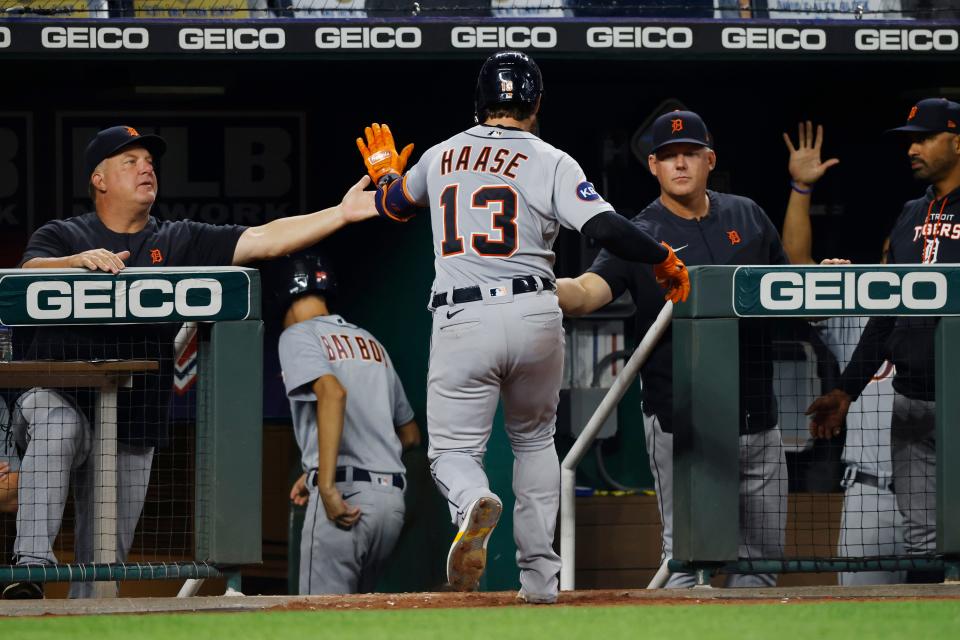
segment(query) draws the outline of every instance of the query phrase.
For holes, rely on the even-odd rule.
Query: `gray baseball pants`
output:
[[[896,393],[894,400],[891,424],[891,449],[893,461],[893,476],[897,502],[904,521],[904,541],[906,553],[910,555],[926,555],[936,553],[936,455],[935,402],[911,399]]]
[[[851,558],[900,555],[904,553],[904,537],[903,521],[896,504],[896,496],[886,488],[878,488],[855,482],[845,490],[838,550],[838,556]],[[839,572],[839,584],[846,586],[881,584],[896,584],[904,582],[905,571],[870,571],[866,572]]]
[[[778,559],[783,557],[787,508],[788,486],[786,462],[778,427],[764,431],[740,436],[740,542],[738,554],[741,559]],[[646,443],[657,494],[662,526],[662,559],[672,558],[673,472],[673,447],[672,434],[663,432],[658,417],[643,415]],[[763,587],[776,585],[777,574],[730,574],[726,580],[726,587]],[[665,588],[683,588],[695,586],[696,582],[694,575],[674,573],[669,578]]]
[[[309,498],[301,537],[299,595],[363,593],[373,592],[403,527],[405,510],[403,490],[388,483],[393,474],[371,474],[373,482],[337,482],[337,487],[348,504],[359,507],[362,514],[356,524],[348,530],[338,528],[326,515],[311,473],[308,477]],[[381,475],[384,482],[376,482]]]
[[[484,300],[439,308],[434,312],[428,380],[427,409],[431,470],[437,486],[449,504],[453,522],[458,526],[468,506],[479,497],[493,496],[482,464],[498,403],[502,397],[505,428],[513,452],[514,532],[522,591],[531,596],[553,597],[558,593],[560,558],[552,548],[559,506],[560,466],[553,440],[564,359],[562,317],[555,294],[549,291],[488,297],[491,287],[483,286]]]
[[[13,553],[19,565],[58,563],[51,547],[60,529],[69,487],[73,484],[75,501],[75,562],[91,564],[94,560],[93,535],[93,466],[89,458],[93,434],[88,420],[70,400],[53,390],[34,388],[21,395],[16,403],[12,419],[12,428],[19,447],[26,451],[21,463],[18,490],[17,536]],[[149,481],[153,455],[153,447],[138,447],[118,442],[117,477],[117,563],[126,561],[143,506]],[[80,598],[93,596],[93,582],[72,582],[69,597]]]

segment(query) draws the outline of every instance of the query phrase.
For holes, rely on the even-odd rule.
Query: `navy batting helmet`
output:
[[[501,51],[488,58],[480,70],[475,93],[475,119],[481,123],[483,112],[493,105],[502,104],[535,104],[543,92],[543,83],[541,73],[536,63],[527,54],[517,51]]]
[[[304,295],[312,293],[320,294],[328,298],[335,294],[337,286],[336,279],[328,260],[318,253],[306,253],[289,256],[280,260],[276,267],[276,283],[274,287],[274,293],[277,299],[281,313],[285,313],[294,300]]]

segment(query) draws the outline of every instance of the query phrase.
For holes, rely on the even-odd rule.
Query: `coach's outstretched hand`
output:
[[[668,290],[664,298],[675,303],[686,301],[691,289],[689,273],[684,264],[676,255],[673,249],[666,242],[660,242],[668,251],[668,257],[654,267],[654,273],[658,283]]]
[[[409,143],[398,155],[393,136],[388,125],[384,124],[373,123],[370,127],[365,128],[366,144],[362,138],[356,138],[356,144],[361,154],[369,175],[378,188],[385,183],[402,176],[414,146]]]
[[[365,191],[366,187],[370,185],[370,177],[364,176],[351,187],[344,196],[339,206],[345,222],[356,222],[379,216],[374,201],[376,191]]]
[[[834,389],[828,393],[819,397],[807,408],[805,415],[811,416],[809,431],[814,438],[827,439],[839,435],[851,403],[850,395],[840,389]]]

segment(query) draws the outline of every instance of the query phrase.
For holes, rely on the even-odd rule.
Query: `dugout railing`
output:
[[[225,577],[229,588],[239,589],[239,566],[261,562],[262,348],[262,334],[259,273],[256,269],[226,268],[129,268],[116,275],[73,269],[0,270],[0,323],[14,330],[14,361],[0,362],[0,385],[10,406],[11,421],[19,393],[33,386],[95,393],[90,425],[94,441],[88,462],[94,467],[94,563],[0,564],[0,582],[94,582],[94,595],[105,597],[116,596],[115,580],[177,580]],[[116,562],[117,532],[117,395],[135,376],[158,371],[158,359],[26,360],[33,334],[41,328],[81,336],[85,326],[120,335],[131,325],[147,325],[169,336],[186,323],[196,323],[195,342],[165,356],[174,361],[179,354],[187,368],[164,372],[196,383],[184,397],[159,400],[170,404],[159,414],[167,416],[180,440],[176,471],[153,461],[147,500],[169,503],[143,513],[137,529],[138,553],[129,562]],[[69,537],[62,529],[55,552],[73,554]],[[11,562],[12,533],[8,526],[4,562]],[[172,455],[160,446],[153,450],[153,460]],[[3,436],[12,441],[11,424],[5,424]],[[175,349],[175,343],[160,341],[160,349]]]
[[[839,267],[753,267],[714,266],[690,268],[692,292],[686,304],[666,305],[561,465],[561,589],[575,588],[575,468],[590,446],[596,432],[632,382],[667,325],[671,325],[673,345],[674,432],[673,501],[673,555],[650,584],[661,585],[669,572],[695,574],[698,584],[709,584],[713,575],[803,572],[943,571],[946,580],[960,580],[960,464],[960,436],[954,424],[960,417],[960,268],[943,265],[854,265]],[[837,551],[835,529],[820,546],[796,543],[802,538],[816,537],[837,515],[837,507],[827,507],[828,493],[791,494],[788,523],[792,548],[772,557],[740,557],[740,487],[741,357],[748,368],[757,365],[741,346],[741,322],[751,322],[751,328],[812,322],[827,317],[907,316],[936,318],[934,353],[936,425],[936,550],[928,553],[844,556]],[[794,398],[789,411],[799,412],[792,421],[806,423],[802,411],[809,399]],[[825,393],[832,385],[828,375],[816,383]],[[797,521],[806,518],[807,531],[799,531]],[[786,422],[781,398],[779,423]]]

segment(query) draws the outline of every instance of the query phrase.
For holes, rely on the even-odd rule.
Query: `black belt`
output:
[[[512,294],[519,294],[537,292],[539,282],[543,283],[542,290],[554,291],[556,286],[553,281],[533,276],[524,276],[512,278]],[[459,304],[483,300],[482,290],[480,286],[454,289],[452,293],[452,304]],[[447,292],[433,294],[431,307],[435,309],[448,304]]]
[[[356,467],[352,467],[352,476],[349,481],[356,482],[373,482],[371,472]],[[403,474],[396,473],[390,474],[383,473],[378,475],[390,475],[392,478],[392,486],[401,489],[405,487],[405,482]],[[335,482],[344,482],[348,481],[348,475],[347,471],[348,467],[337,467],[335,474]],[[313,485],[317,486],[317,475],[314,469],[310,471],[314,471],[313,476]]]
[[[856,468],[855,472],[844,475],[844,481],[850,484],[859,483],[874,488],[888,490],[892,492],[894,491],[893,481],[884,484],[878,476],[864,472]]]

